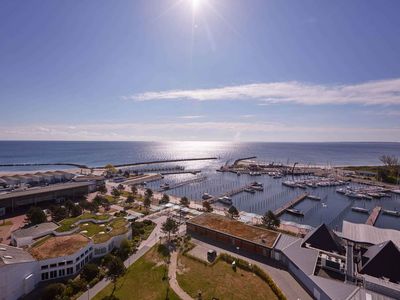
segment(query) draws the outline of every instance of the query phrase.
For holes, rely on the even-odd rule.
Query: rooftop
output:
[[[20,263],[33,261],[35,260],[28,252],[23,249],[3,244],[0,244],[0,267],[3,265],[11,264],[16,263]]]
[[[13,232],[13,236],[18,238],[27,237],[34,237],[42,234],[46,234],[51,231],[57,229],[58,225],[52,222],[45,222],[47,223],[43,223],[26,228],[17,230]]]
[[[44,193],[64,190],[82,187],[86,187],[90,185],[90,183],[86,182],[74,182],[70,183],[67,183],[52,185],[47,186],[38,188],[31,188],[23,191],[19,191],[2,194],[0,194],[0,200],[12,199],[13,198],[26,196],[30,196]]]
[[[74,234],[72,235],[64,236],[48,237],[44,238],[31,246],[28,250],[31,255],[38,260],[42,260],[59,257],[72,255],[87,245],[90,241],[90,239],[80,234]]]
[[[379,244],[389,240],[393,241],[396,246],[400,248],[400,231],[397,230],[380,228],[365,224],[360,224],[352,223],[347,221],[343,221],[342,237],[349,240],[361,243],[375,244]]]
[[[241,222],[222,216],[215,214],[209,213],[205,213],[187,221],[190,223],[197,225],[216,231],[226,234],[264,246],[272,248],[280,233],[258,227],[247,225]]]

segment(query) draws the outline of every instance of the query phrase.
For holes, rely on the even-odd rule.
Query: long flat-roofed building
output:
[[[192,235],[205,237],[231,246],[238,247],[243,250],[263,256],[270,257],[271,255],[271,251],[278,239],[280,233],[254,226],[244,224],[244,223],[215,214],[209,213],[205,213],[187,221],[187,232]]]
[[[0,194],[0,208],[4,208],[8,211],[12,211],[16,208],[21,206],[34,205],[41,202],[48,201],[56,201],[69,199],[74,200],[84,195],[88,194],[91,183],[85,182],[70,182],[72,183],[67,183],[27,189],[22,191],[14,191],[7,193]]]

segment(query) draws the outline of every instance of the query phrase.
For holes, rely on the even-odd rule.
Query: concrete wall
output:
[[[37,266],[37,261],[32,262],[18,263],[0,266],[0,300],[10,300],[17,299],[27,294],[33,290],[35,286]]]

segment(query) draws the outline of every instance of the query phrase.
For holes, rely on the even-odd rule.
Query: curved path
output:
[[[172,251],[170,259],[170,263],[168,271],[169,282],[170,286],[175,293],[183,300],[195,300],[187,294],[179,285],[176,278],[177,262],[178,252],[176,251]]]

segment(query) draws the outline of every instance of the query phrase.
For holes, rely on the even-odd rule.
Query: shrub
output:
[[[51,283],[45,287],[42,293],[41,298],[43,300],[53,300],[62,297],[66,289],[65,285],[61,283]]]
[[[158,253],[164,257],[169,257],[170,255],[170,254],[169,250],[167,246],[163,244],[158,244],[157,249]]]
[[[84,265],[80,274],[80,277],[86,281],[86,282],[90,282],[91,281],[98,276],[99,272],[99,269],[97,265],[92,263],[90,263],[85,265]]]

